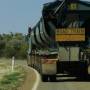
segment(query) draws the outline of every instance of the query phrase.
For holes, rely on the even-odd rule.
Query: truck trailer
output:
[[[90,59],[90,54],[89,56],[90,50],[89,52],[90,46],[90,2],[86,1],[76,0],[55,0],[57,1],[50,2],[43,5],[42,14],[42,15],[39,21],[33,28],[29,27],[28,30],[28,36],[27,34],[28,40],[28,46],[29,44],[28,51],[28,57],[27,62],[29,67],[30,66],[34,68],[40,72],[41,76],[43,81],[53,81],[56,79],[56,75],[59,74],[66,74],[78,77],[86,78],[88,74],[88,67]]]

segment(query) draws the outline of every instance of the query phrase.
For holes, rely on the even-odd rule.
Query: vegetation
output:
[[[25,40],[25,35],[24,35],[20,33],[14,33],[16,34],[11,33],[9,34],[0,34],[0,57],[12,58],[10,57],[15,56],[15,58],[19,58],[22,59],[26,58],[26,53],[27,55],[26,51],[27,53],[27,48],[28,46]]]
[[[12,72],[3,76],[3,77],[0,81],[0,90],[17,90],[17,89],[24,80],[25,78],[25,72],[19,71],[16,71]]]
[[[26,74],[25,70],[24,69],[20,64],[21,62],[20,63],[18,62],[17,61],[14,67],[14,69],[12,72],[11,66],[11,62],[12,61],[3,59],[1,60],[0,58],[0,90],[17,90],[17,89],[23,82],[25,78]]]

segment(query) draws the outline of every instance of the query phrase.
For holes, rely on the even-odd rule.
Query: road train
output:
[[[34,68],[40,72],[41,76],[43,81],[49,81],[47,80],[53,81],[56,79],[56,75],[59,74],[68,74],[73,76],[73,75],[77,77],[81,77],[85,78],[87,76],[88,72],[88,67],[90,59],[90,2],[86,1],[74,0],[55,0],[57,1],[50,2],[43,5],[42,15],[39,21],[33,28],[29,27],[28,32],[28,36],[27,34],[28,40],[28,46],[29,44],[28,51],[28,61],[27,59],[28,66],[30,66]]]

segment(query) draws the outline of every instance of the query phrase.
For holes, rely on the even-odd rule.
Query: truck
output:
[[[39,72],[40,72],[42,80],[45,81],[55,81],[56,79],[57,74],[66,74],[77,77],[86,78],[88,75],[88,67],[90,59],[89,51],[90,47],[90,6],[90,2],[86,1],[76,0],[55,0],[57,1],[50,2],[43,5],[42,15],[39,21],[33,28],[29,27],[28,29],[28,33],[27,38],[28,36],[28,55],[27,53],[28,58],[27,60],[28,66],[30,66],[34,68]]]

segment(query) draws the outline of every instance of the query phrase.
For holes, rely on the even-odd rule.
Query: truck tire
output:
[[[49,76],[50,83],[51,82],[55,82],[56,80],[56,76],[54,75],[53,75]]]
[[[84,80],[88,79],[88,65],[86,61],[83,65],[84,66],[80,68],[82,68],[80,75],[81,79],[86,79]]]
[[[43,82],[48,82],[48,75],[42,75],[41,77]]]

